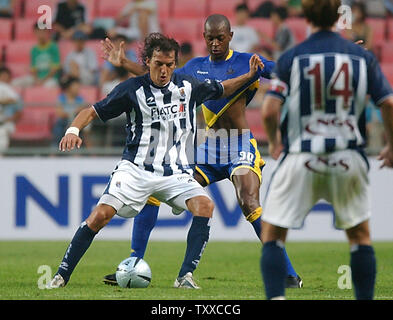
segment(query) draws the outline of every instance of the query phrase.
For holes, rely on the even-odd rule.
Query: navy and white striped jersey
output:
[[[365,105],[369,94],[376,105],[380,105],[387,97],[393,94],[392,89],[382,72],[374,55],[355,44],[343,38],[338,34],[330,31],[321,31],[312,35],[306,41],[291,49],[282,55],[276,65],[275,71],[276,79],[272,81],[271,86],[268,93],[282,99],[285,103],[282,114],[281,130],[285,151],[290,153],[309,152],[319,154],[348,149],[360,149],[365,145],[366,131]]]
[[[129,114],[129,122],[127,126],[127,139],[122,159],[128,160],[140,167],[156,174],[166,176],[174,174],[187,172],[192,174],[194,162],[194,142],[196,130],[196,120],[195,113],[196,107],[206,100],[221,98],[223,91],[223,86],[216,81],[201,82],[190,76],[182,74],[174,74],[169,84],[164,87],[157,87],[151,80],[149,74],[129,79],[120,84],[104,99],[94,105],[97,114],[103,122],[118,116],[124,112]]]

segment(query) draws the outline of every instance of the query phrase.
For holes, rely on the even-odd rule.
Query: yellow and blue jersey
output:
[[[212,61],[209,56],[195,58],[191,60],[182,68],[176,70],[175,73],[183,73],[194,77],[201,81],[212,80],[223,81],[241,76],[249,71],[249,61],[252,55],[251,53],[242,53],[230,50],[226,59],[222,61]],[[234,94],[229,97],[222,98],[217,100],[210,100],[203,103],[202,105],[204,117],[208,128],[214,125],[216,121],[231,105],[241,94],[246,93],[247,100],[247,104],[251,101],[254,96],[259,85],[259,80],[255,81],[255,82],[248,84],[237,90]],[[260,56],[261,60],[265,66],[260,75],[265,78],[270,78],[275,63]]]
[[[236,170],[242,168],[246,168],[256,173],[261,181],[261,169],[265,163],[261,157],[257,147],[257,143],[251,132],[248,130],[241,135],[232,137],[219,137],[207,138],[206,141],[197,148],[197,153],[195,170],[202,175],[205,180],[208,184],[228,178],[231,179]],[[209,56],[205,57],[195,58],[190,61],[182,68],[175,71],[179,73],[185,73],[194,77],[201,81],[212,80],[223,81],[241,76],[249,71],[249,61],[252,56],[252,53],[242,53],[230,50],[226,59],[222,61],[212,61]],[[252,100],[259,86],[259,79],[242,87],[229,97],[213,100],[206,101],[202,104],[202,108],[207,128],[212,127],[217,120],[242,94],[246,94],[246,105]],[[275,65],[275,63],[259,56],[265,67],[260,74],[261,77],[270,78]]]

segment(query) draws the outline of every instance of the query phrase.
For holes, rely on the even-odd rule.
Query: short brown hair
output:
[[[307,20],[317,27],[325,28],[329,28],[333,26],[339,18],[339,14],[338,10],[341,5],[341,0],[302,0],[302,6],[304,14]]]
[[[143,64],[146,66],[146,62],[148,58],[151,59],[155,50],[160,51],[166,53],[173,51],[175,52],[175,60],[177,65],[178,59],[178,55],[180,47],[177,41],[160,33],[151,33],[146,37],[144,42],[144,46],[142,50],[141,56]]]

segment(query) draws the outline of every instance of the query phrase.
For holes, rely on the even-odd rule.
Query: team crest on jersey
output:
[[[155,99],[154,97],[150,97],[146,99],[146,104],[149,106],[155,106],[156,104]]]
[[[231,75],[235,73],[235,70],[231,67],[229,67],[229,68],[226,73],[226,74]]]
[[[181,97],[184,98],[185,98],[186,95],[185,90],[184,88],[179,88],[179,92]]]

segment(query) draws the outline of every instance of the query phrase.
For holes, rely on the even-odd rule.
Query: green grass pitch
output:
[[[38,288],[37,281],[43,275],[37,272],[40,265],[49,265],[54,273],[69,243],[65,241],[2,241],[0,245],[0,299],[59,299],[88,300],[92,299],[165,300],[212,299],[229,300],[257,300],[264,299],[263,286],[259,269],[261,246],[257,242],[209,242],[199,266],[194,275],[202,290],[188,290],[171,288],[182,261],[185,249],[185,242],[150,242],[145,258],[152,270],[152,284],[146,289],[125,289],[102,284],[103,275],[114,272],[118,263],[129,255],[129,241],[95,241],[76,268],[68,285],[64,288],[56,290],[43,290]],[[287,299],[353,299],[352,290],[338,288],[337,282],[341,275],[337,272],[340,265],[349,265],[348,244],[333,242],[306,243],[294,242],[287,244],[287,251],[297,271],[304,280],[304,288],[287,290]],[[393,299],[393,291],[391,286],[393,282],[393,242],[376,242],[374,246],[376,251],[378,272],[375,299]]]

